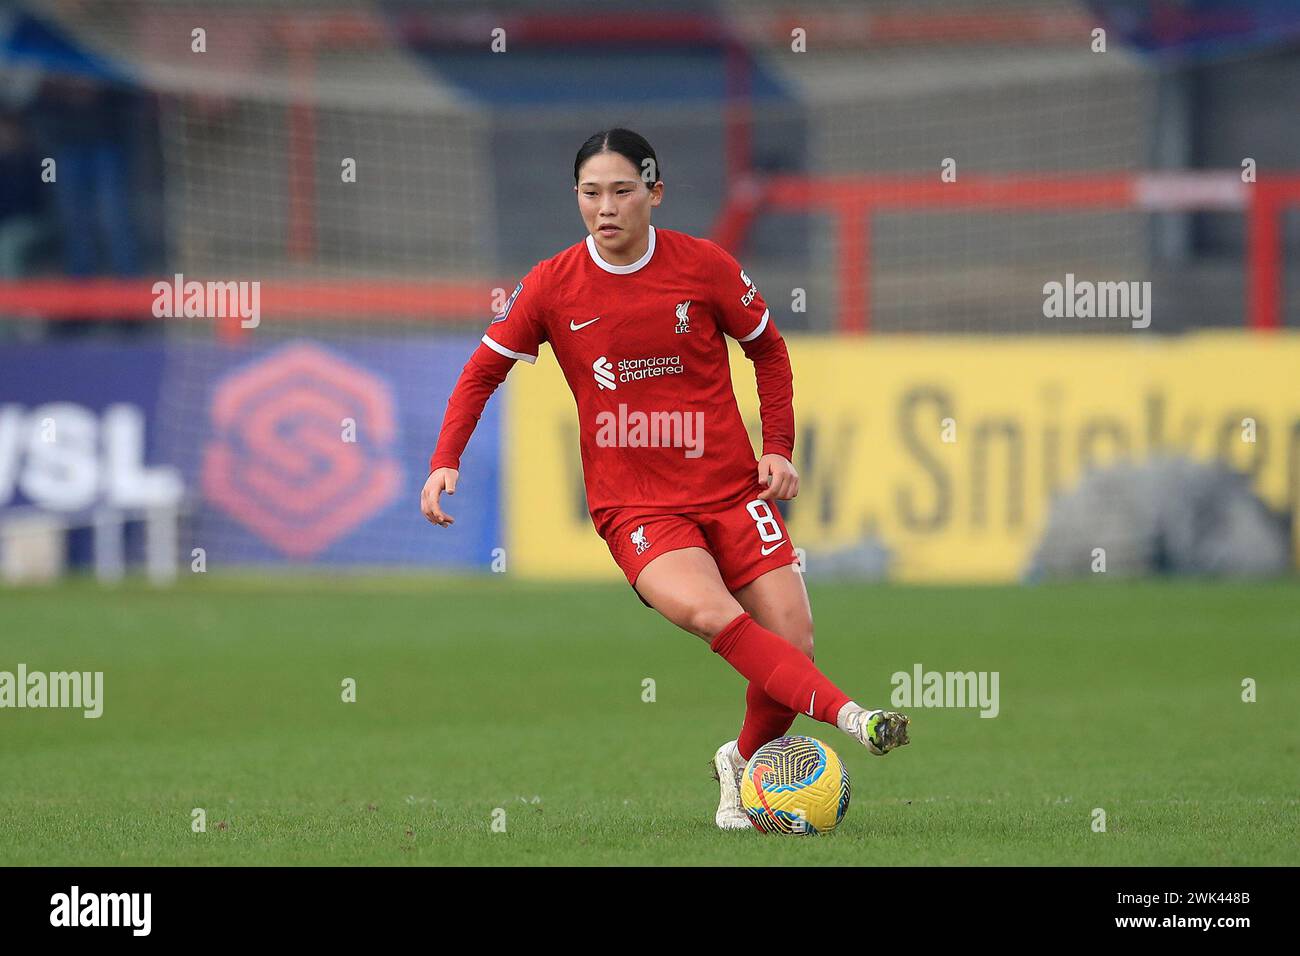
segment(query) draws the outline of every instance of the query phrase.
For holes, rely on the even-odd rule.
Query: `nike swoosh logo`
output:
[[[809,716],[814,716],[815,692],[813,690],[811,698],[809,708],[805,713]]]
[[[784,544],[786,543],[783,539],[782,541],[769,547],[762,547],[761,550],[762,555],[766,556],[773,552]]]
[[[757,797],[767,812],[771,815],[772,809],[766,799],[766,794],[762,783],[763,779],[768,773],[772,772],[772,767],[767,764],[755,764],[751,777]]]
[[[598,317],[580,324],[575,324],[572,319],[570,322],[570,329],[573,331],[577,331],[599,320],[602,317]]]

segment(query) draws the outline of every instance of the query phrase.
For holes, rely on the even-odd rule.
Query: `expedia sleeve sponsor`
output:
[[[733,256],[714,243],[708,242],[715,256],[710,264],[711,272],[709,286],[716,290],[714,305],[719,325],[726,334],[738,340],[745,340],[761,333],[768,307],[751,279]]]

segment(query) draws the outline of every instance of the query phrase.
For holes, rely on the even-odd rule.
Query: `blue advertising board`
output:
[[[457,520],[452,529],[435,528],[419,513],[419,496],[449,393],[476,342],[468,337],[412,339],[306,338],[269,344],[222,344],[206,340],[156,341],[140,344],[19,344],[0,349],[0,510],[26,505],[71,515],[99,507],[138,508],[179,506],[186,512],[181,547],[203,547],[209,568],[256,563],[363,565],[411,564],[486,570],[500,544],[500,402],[490,402],[461,464],[466,478],[449,504]]]

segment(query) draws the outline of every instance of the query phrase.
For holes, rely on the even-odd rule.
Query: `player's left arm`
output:
[[[794,440],[793,389],[792,370],[785,342],[771,317],[769,308],[748,276],[733,257],[719,246],[709,243],[716,252],[716,273],[710,287],[715,290],[715,306],[723,332],[738,340],[747,357],[754,365],[760,404],[763,444],[758,466],[758,482],[766,487],[759,498],[792,499],[798,494],[799,476],[792,463]]]

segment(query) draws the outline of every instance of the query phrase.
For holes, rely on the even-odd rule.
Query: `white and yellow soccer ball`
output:
[[[747,763],[741,783],[741,801],[754,827],[762,832],[810,835],[831,832],[845,816],[850,800],[850,782],[846,768],[834,750],[819,740],[804,736],[786,736],[770,742],[757,750]]]

